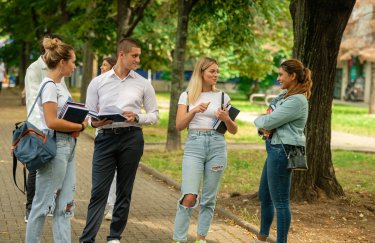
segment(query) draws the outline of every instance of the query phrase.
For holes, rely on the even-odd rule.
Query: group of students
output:
[[[50,35],[43,38],[42,45],[42,56],[28,68],[25,80],[26,99],[28,112],[40,88],[46,83],[38,103],[39,110],[30,118],[31,122],[48,135],[55,136],[57,147],[56,157],[49,163],[37,171],[30,171],[28,179],[26,243],[41,242],[43,227],[47,214],[53,215],[53,232],[54,242],[71,242],[71,232],[70,219],[74,214],[75,168],[75,153],[77,137],[89,125],[97,129],[92,162],[92,190],[87,212],[86,224],[80,237],[79,242],[94,242],[105,212],[109,211],[105,217],[111,221],[108,242],[120,242],[121,236],[127,223],[133,186],[139,162],[143,153],[144,142],[142,130],[142,125],[155,124],[159,119],[155,92],[150,82],[135,72],[140,61],[141,49],[137,40],[130,38],[121,39],[118,44],[117,60],[104,59],[101,68],[101,74],[93,79],[88,86],[86,98],[86,105],[89,110],[98,111],[114,106],[122,110],[127,122],[115,122],[106,119],[98,120],[87,118],[80,124],[57,118],[66,101],[73,99],[64,82],[64,77],[69,77],[75,69],[75,53],[73,47],[63,42],[59,36]],[[196,64],[187,89],[180,95],[175,125],[178,130],[189,129],[182,162],[182,176],[181,197],[178,201],[173,236],[174,242],[187,242],[188,230],[193,209],[200,206],[196,242],[205,243],[212,220],[221,178],[227,166],[227,152],[224,134],[215,131],[212,127],[215,120],[219,119],[224,122],[229,133],[236,134],[239,126],[230,117],[227,109],[222,104],[222,95],[226,104],[230,103],[230,96],[215,89],[219,74],[218,61],[204,56]],[[255,242],[264,242],[268,236],[275,208],[277,217],[277,242],[286,242],[290,221],[289,197],[291,174],[286,168],[286,155],[281,152],[281,138],[284,144],[304,147],[305,139],[303,131],[307,120],[308,104],[312,82],[310,71],[297,60],[287,60],[281,64],[278,77],[282,89],[286,90],[273,103],[273,111],[256,119],[255,124],[266,140],[267,156],[261,179],[259,194],[261,205],[261,226],[258,238]]]

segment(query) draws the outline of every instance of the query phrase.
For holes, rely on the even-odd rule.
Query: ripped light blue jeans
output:
[[[202,236],[206,236],[208,232],[214,214],[214,210],[216,202],[216,197],[222,176],[227,165],[227,157],[226,144],[224,135],[214,131],[208,131],[190,130],[188,136],[185,146],[182,167],[182,188],[181,186],[182,195],[178,202],[177,210],[174,227],[174,231],[173,240],[186,242],[189,225],[193,209],[200,205],[197,234]],[[196,203],[193,207],[187,207],[181,204],[184,196],[188,194],[198,195]],[[201,198],[198,197],[203,177],[203,181]]]
[[[75,167],[74,156],[76,141],[71,135],[56,132],[56,142],[57,148],[56,157],[49,163],[37,171],[36,182],[36,189],[34,198],[32,204],[32,208],[29,217],[26,230],[26,243],[41,243],[42,233],[46,217],[48,213],[53,213],[53,235],[55,243],[71,243],[71,232],[70,219],[73,215],[74,203],[73,199],[75,190]]]

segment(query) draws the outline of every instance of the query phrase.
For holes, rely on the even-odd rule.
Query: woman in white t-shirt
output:
[[[230,99],[228,95],[224,93],[224,108],[222,108],[222,93],[215,88],[219,74],[217,61],[211,58],[205,57],[200,59],[196,65],[190,81],[187,90],[181,94],[178,104],[178,108],[176,120],[176,127],[178,130],[189,129],[187,140],[185,144],[184,153],[182,164],[182,185],[181,187],[182,195],[178,202],[178,205],[174,227],[174,233],[173,238],[175,242],[186,242],[190,218],[192,214],[193,209],[200,205],[196,243],[206,242],[205,240],[213,217],[217,194],[221,178],[227,165],[227,157],[226,144],[224,135],[214,130],[213,127],[214,122],[218,119],[225,123],[228,131],[234,135],[237,131],[237,126],[235,122],[230,119],[228,111],[225,106],[229,103]],[[202,178],[203,178],[201,197],[199,195]]]
[[[60,83],[62,78],[71,76],[75,68],[75,55],[73,47],[61,42],[57,39],[45,38],[42,43],[46,50],[44,57],[46,63],[49,69],[47,76],[40,85],[40,88],[46,83],[38,103],[40,109],[42,120],[38,128],[50,136],[55,136],[57,149],[55,158],[49,163],[37,171],[36,182],[36,189],[31,211],[28,220],[26,232],[26,242],[41,242],[42,233],[45,220],[48,213],[53,213],[53,230],[54,242],[71,242],[70,219],[73,215],[74,204],[75,178],[75,168],[74,155],[76,143],[76,138],[87,126],[87,120],[80,124],[71,122],[58,118],[58,115],[67,101],[72,99],[68,90]]]

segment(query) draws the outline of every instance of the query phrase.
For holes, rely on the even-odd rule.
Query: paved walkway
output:
[[[347,150],[365,152],[370,152],[375,153],[375,138],[373,137],[360,136],[342,132],[332,131],[331,138],[331,148],[335,150]],[[253,123],[258,114],[249,112],[240,112],[238,119],[240,120],[249,122]],[[374,125],[375,123],[375,116],[374,118]]]
[[[122,242],[152,242],[157,243],[172,242],[172,234],[176,205],[179,195],[178,191],[152,176],[139,169],[137,174],[128,224],[123,234]],[[9,149],[11,142],[11,133],[15,122],[20,121],[25,118],[25,107],[20,105],[20,98],[10,90],[4,89],[0,95],[0,211],[0,242],[24,242],[25,228],[24,218],[25,204],[25,196],[13,185],[12,172],[12,160]],[[93,141],[88,135],[82,135],[79,139],[76,153],[77,175],[77,181],[75,199],[76,204],[75,215],[72,221],[72,242],[77,242],[84,226],[91,187],[91,161],[93,150]],[[208,242],[224,243],[235,242],[249,242],[254,236],[242,228],[216,215],[208,236]],[[42,243],[53,243],[52,228],[52,221],[49,216],[46,221]],[[109,231],[109,222],[104,220],[97,238],[97,242],[106,242],[106,237]],[[191,243],[195,237],[196,227],[196,213],[188,234]],[[18,166],[17,181],[22,184],[21,166]]]

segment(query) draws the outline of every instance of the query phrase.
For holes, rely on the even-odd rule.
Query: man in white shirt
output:
[[[5,75],[6,71],[5,66],[2,60],[0,58],[0,93],[2,89],[2,85],[5,78]]]
[[[25,85],[26,103],[27,113],[29,114],[30,111],[38,93],[39,86],[42,81],[47,75],[48,69],[43,57],[45,50],[42,45],[43,39],[47,37],[51,38],[55,38],[61,41],[61,37],[57,35],[52,34],[48,34],[43,37],[40,44],[41,52],[41,56],[27,68],[25,79]],[[36,171],[29,171],[27,181],[27,196],[26,209],[25,222],[29,221],[28,220],[28,216],[30,212],[32,205],[33,197],[34,199],[35,189]],[[33,110],[33,111],[28,120],[37,127],[40,127],[42,118],[40,112],[38,105],[36,105]],[[61,85],[66,87],[64,80],[61,80]]]
[[[101,224],[112,180],[117,169],[116,201],[114,207],[110,231],[107,241],[115,243],[119,241],[127,223],[132,191],[138,165],[143,152],[144,143],[141,125],[154,124],[158,121],[158,109],[156,101],[155,91],[150,82],[135,72],[140,60],[141,49],[137,41],[130,38],[125,38],[118,43],[118,56],[116,64],[113,69],[93,79],[88,87],[86,105],[90,110],[101,111],[121,110],[128,121],[122,122],[113,122],[109,120],[92,120],[92,126],[98,128],[98,134],[96,138],[92,166],[92,189],[90,202],[88,208],[86,225],[80,238],[80,242],[94,242]],[[145,108],[146,114],[141,114],[141,107]]]

